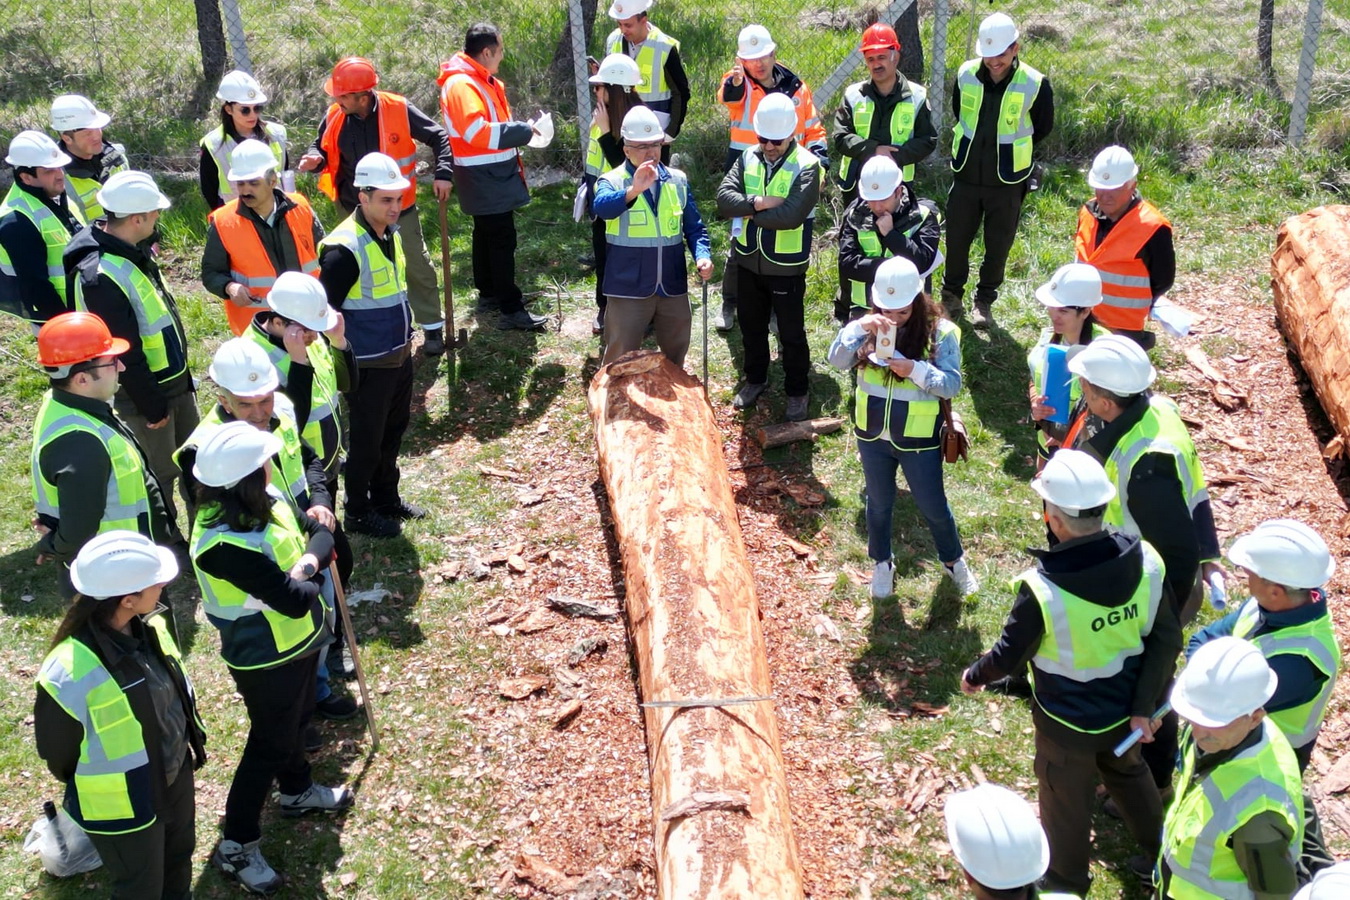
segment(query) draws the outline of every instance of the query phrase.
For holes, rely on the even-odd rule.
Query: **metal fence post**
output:
[[[591,115],[591,90],[589,82],[589,67],[587,61],[586,38],[581,0],[568,0],[569,21],[573,58],[579,141],[578,141],[583,167],[588,149],[588,138]]]
[[[947,29],[950,13],[948,0],[936,0],[935,4],[931,56],[932,62],[928,97],[933,127],[939,136],[938,145],[942,146],[943,142],[941,138],[944,126],[946,90],[945,83],[946,77]]]
[[[237,0],[221,0],[222,10],[232,57],[234,68],[253,75],[253,71],[247,47],[244,27]]]
[[[1288,143],[1297,147],[1302,145],[1305,137],[1308,109],[1311,97],[1311,85],[1315,70],[1315,60],[1320,34],[1320,26],[1324,0],[1308,0],[1303,39],[1288,133]]]

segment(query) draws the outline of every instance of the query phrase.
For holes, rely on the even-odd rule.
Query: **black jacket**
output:
[[[1001,82],[994,83],[983,63],[978,67],[977,77],[984,86],[981,107],[966,163],[961,170],[953,173],[954,180],[982,186],[1009,187],[998,175],[997,124],[1003,97],[1017,67],[1021,64],[1019,59],[1014,61],[1013,68]],[[1029,111],[1032,128],[1033,148],[1038,145],[1052,132],[1054,124],[1054,98],[1049,76],[1045,75]],[[959,113],[961,108],[959,84],[953,83],[950,109]]]
[[[862,93],[877,104],[868,135],[857,135],[852,109],[842,101],[835,113],[832,137],[832,148],[839,156],[866,159],[874,155],[879,145],[890,145],[890,124],[893,111],[901,102],[909,102],[913,93],[907,79],[901,74],[897,74],[897,82],[889,94],[880,95],[871,79],[863,83]],[[926,102],[921,105],[915,119],[913,132],[909,140],[898,146],[892,158],[901,168],[925,160],[937,146],[937,134],[932,122],[930,105]],[[845,165],[840,159],[839,166]]]
[[[876,217],[866,202],[859,198],[846,208],[840,224],[838,266],[841,283],[844,287],[844,296],[848,296],[847,281],[860,281],[870,284],[874,279],[876,267],[888,257],[895,256],[906,258],[913,262],[920,273],[927,272],[936,258],[942,227],[941,217],[937,205],[931,200],[917,198],[913,191],[906,187],[901,205],[892,215],[893,229],[883,237],[876,229]],[[864,231],[876,232],[887,253],[886,257],[868,257],[863,251],[858,234]],[[922,216],[925,208],[928,216]]]

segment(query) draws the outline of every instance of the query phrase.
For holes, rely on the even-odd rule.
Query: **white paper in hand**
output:
[[[1195,318],[1194,314],[1177,305],[1164,296],[1159,298],[1155,303],[1151,312],[1151,317],[1160,323],[1166,332],[1174,337],[1183,337],[1188,334]]]
[[[531,123],[536,132],[528,142],[528,146],[535,149],[546,148],[552,141],[555,131],[551,113],[542,112]]]

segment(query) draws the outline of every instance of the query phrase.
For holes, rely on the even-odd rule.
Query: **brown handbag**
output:
[[[969,437],[962,418],[952,407],[951,401],[947,399],[940,399],[940,403],[943,419],[939,432],[940,445],[944,462],[951,463],[968,460]]]

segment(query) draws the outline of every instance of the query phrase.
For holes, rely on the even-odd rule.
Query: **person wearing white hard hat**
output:
[[[1247,898],[1265,900],[1291,897],[1299,886],[1296,863],[1303,835],[1302,784],[1296,757],[1281,729],[1268,720],[1264,707],[1276,690],[1278,679],[1257,647],[1244,639],[1228,636],[1207,643],[1190,658],[1171,693],[1171,705],[1188,724],[1182,739],[1177,795],[1166,812],[1161,853],[1153,872],[1156,895],[1164,900],[1199,898]],[[1143,876],[1148,862],[1136,857],[1129,865]]]
[[[331,641],[332,592],[324,570],[335,549],[331,532],[316,520],[302,515],[270,483],[271,460],[281,449],[280,439],[245,422],[230,422],[211,432],[199,449],[194,465],[200,503],[191,541],[193,561],[208,620],[220,631],[221,653],[248,712],[249,732],[226,799],[222,838],[211,856],[211,864],[253,893],[272,893],[283,881],[261,853],[261,812],[275,781],[280,791],[280,813],[288,818],[314,811],[337,811],[353,805],[352,791],[314,783],[302,740],[312,712],[320,650]]]
[[[61,260],[65,246],[85,222],[65,194],[64,167],[72,161],[49,136],[37,131],[22,131],[11,140],[5,160],[12,169],[14,181],[0,205],[0,312],[23,319],[36,331],[48,319],[67,310],[67,293],[65,273]]]
[[[66,786],[63,808],[89,837],[109,874],[108,896],[117,900],[191,897],[195,865],[195,770],[206,764],[206,734],[162,598],[165,587],[180,574],[174,554],[134,531],[112,530],[95,537],[83,547],[70,568],[77,594],[57,629],[51,649],[39,670],[33,720],[37,751],[53,775]]]
[[[1050,861],[1046,884],[1084,897],[1088,892],[1094,788],[1099,778],[1115,801],[1133,837],[1150,859],[1158,855],[1163,803],[1137,743],[1120,757],[1112,749],[1136,727],[1151,742],[1155,724],[1152,717],[1182,645],[1182,631],[1166,591],[1163,562],[1157,551],[1135,536],[1107,532],[1102,518],[1116,491],[1100,463],[1085,452],[1061,449],[1030,483],[1044,502],[1046,525],[1057,542],[1047,551],[1032,551],[1037,563],[1015,579],[1016,596],[997,643],[962,674],[962,691],[971,694],[1031,665],[1037,777],[1041,819],[1049,839]]]
[[[753,126],[754,116],[760,103],[768,94],[779,93],[791,99],[796,108],[798,123],[794,138],[818,158],[823,169],[829,169],[826,136],[809,87],[802,79],[777,61],[776,44],[765,26],[751,23],[739,32],[736,62],[724,76],[719,91],[719,101],[726,107],[730,122],[730,141],[723,169],[727,172],[746,150],[756,146],[759,142]],[[734,327],[737,292],[736,252],[729,250],[723,273],[721,309],[713,321],[718,331],[729,331]]]
[[[1006,262],[1015,239],[1024,199],[1030,185],[1035,147],[1051,133],[1054,123],[1054,100],[1049,78],[1020,59],[1020,32],[1013,20],[1003,13],[993,13],[981,22],[977,44],[978,57],[961,64],[952,91],[950,108],[957,114],[951,151],[953,182],[947,205],[947,240],[942,299],[948,315],[957,318],[965,314],[964,295],[970,272],[970,247],[981,229],[985,248],[969,320],[976,326],[987,325],[1005,275]]]
[[[1293,900],[1343,900],[1350,895],[1350,862],[1341,862],[1317,873],[1315,877],[1295,894]]]
[[[60,95],[53,100],[50,111],[50,126],[59,135],[60,148],[72,158],[65,168],[65,190],[73,208],[77,210],[85,223],[92,223],[103,216],[103,208],[96,194],[112,175],[130,170],[124,145],[106,140],[103,130],[112,120],[108,114],[97,109],[90,100],[79,94]]]
[[[591,212],[606,223],[607,252],[603,290],[607,298],[603,365],[640,348],[649,326],[662,352],[681,368],[690,343],[691,318],[684,253],[686,245],[703,282],[712,278],[711,242],[685,174],[658,162],[667,137],[654,112],[643,105],[629,110],[621,129],[627,162],[598,179]]]
[[[236,336],[244,333],[257,313],[266,308],[265,298],[281,272],[301,272],[313,275],[318,273],[317,247],[325,232],[309,201],[299,192],[285,192],[279,185],[276,158],[272,150],[261,141],[246,138],[231,151],[226,178],[236,195],[210,213],[201,266],[201,282],[209,292],[224,299],[224,308],[230,329]]]
[[[963,871],[970,896],[977,900],[1069,900],[1069,896],[1038,891],[1037,883],[1046,871],[1050,856],[1046,835],[1030,804],[1016,793],[1002,786],[986,782],[949,796],[944,807],[947,840],[953,854]]]
[[[1102,300],[1101,279],[1093,267],[1077,262],[1059,267],[1047,283],[1036,289],[1035,296],[1045,309],[1050,322],[1049,327],[1042,330],[1039,340],[1028,353],[1027,359],[1030,372],[1029,398],[1032,424],[1036,430],[1039,464],[1043,465],[1055,448],[1063,443],[1073,417],[1081,414],[1081,388],[1077,379],[1064,370],[1069,383],[1068,409],[1058,410],[1049,404],[1045,379],[1051,368],[1047,363],[1055,347],[1067,357],[1078,352],[1096,337],[1108,332],[1095,321],[1094,312]]]
[[[737,313],[741,321],[744,353],[744,381],[732,404],[737,410],[752,407],[767,387],[770,358],[769,333],[771,318],[776,318],[787,399],[786,418],[792,422],[808,418],[810,354],[805,327],[804,301],[816,206],[820,189],[820,160],[796,140],[799,117],[791,99],[779,92],[766,96],[755,111],[754,124],[758,145],[745,150],[720,182],[716,209],[722,217],[742,219],[741,229],[731,242],[737,258]]]
[[[607,10],[609,17],[615,20],[616,26],[607,37],[604,45],[606,54],[621,53],[634,59],[642,73],[642,81],[636,90],[643,102],[656,113],[662,128],[672,140],[679,135],[688,111],[691,95],[689,82],[681,61],[679,41],[667,34],[650,22],[648,14],[653,0],[613,0]],[[662,164],[669,164],[669,149],[662,152]]]
[[[214,210],[240,195],[230,176],[232,152],[244,141],[253,140],[265,146],[273,158],[273,170],[279,172],[290,169],[286,126],[279,123],[264,121],[261,116],[268,97],[254,76],[244,71],[234,70],[223,76],[215,98],[222,103],[219,112],[220,123],[200,140],[199,169],[200,190],[209,210]]]
[[[472,269],[479,312],[499,311],[498,329],[533,331],[543,329],[548,319],[529,312],[516,279],[517,232],[514,211],[530,202],[520,150],[537,135],[535,121],[514,121],[503,81],[497,75],[506,52],[501,30],[491,23],[479,22],[467,29],[463,49],[442,65],[436,82],[440,87],[440,107],[447,126],[455,162],[454,182],[461,211],[472,218]]]
[[[157,229],[160,214],[172,204],[148,173],[126,170],[113,175],[96,194],[105,218],[78,231],[64,251],[63,263],[72,292],[69,302],[78,310],[91,312],[101,318],[114,336],[127,341],[131,348],[120,358],[124,366],[114,404],[118,416],[132,429],[161,484],[171,520],[178,520],[172,491],[180,473],[172,456],[199,421],[193,375],[189,368],[187,338],[177,305],[148,246]]]
[[[1140,196],[1137,186],[1138,166],[1127,148],[1111,145],[1096,156],[1086,179],[1095,196],[1079,209],[1075,245],[1078,261],[1093,265],[1101,272],[1104,300],[1096,314],[1101,323],[1115,332],[1131,337],[1147,350],[1155,344],[1155,335],[1146,328],[1152,306],[1174,284],[1176,269],[1172,224],[1157,208]]]
[[[888,156],[878,155],[864,163],[856,188],[859,197],[847,206],[840,221],[838,265],[841,302],[836,304],[835,314],[841,325],[869,311],[869,293],[876,269],[886,258],[901,257],[911,260],[925,280],[925,293],[931,292],[931,274],[940,262],[941,215],[934,201],[919,197],[903,179],[901,168]]]
[[[893,509],[897,493],[897,473],[902,471],[916,506],[927,523],[945,576],[951,579],[962,597],[978,592],[979,581],[968,565],[945,489],[940,435],[943,419],[941,404],[957,396],[962,386],[960,329],[945,318],[923,289],[923,281],[911,260],[894,256],[878,265],[871,289],[872,312],[843,326],[828,350],[829,363],[842,370],[858,368],[854,408],[854,431],[865,482],[865,513],[869,557],[874,562],[870,594],[875,601],[894,595],[895,567],[892,536]]]

